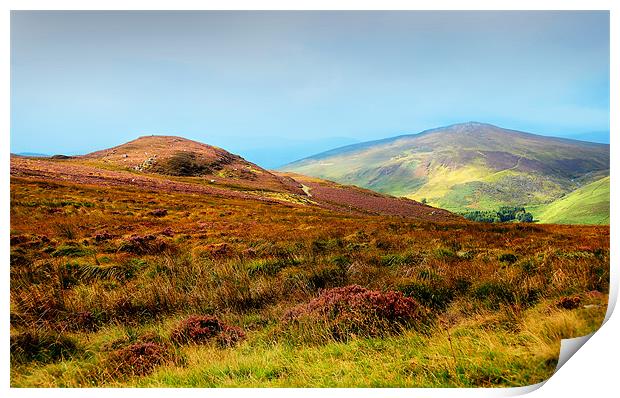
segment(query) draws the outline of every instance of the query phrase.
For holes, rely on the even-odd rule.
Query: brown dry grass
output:
[[[499,224],[492,225],[463,222],[430,222],[400,217],[378,216],[333,211],[316,206],[249,199],[233,195],[219,196],[183,190],[153,191],[149,188],[120,184],[102,186],[39,178],[13,177],[11,181],[11,335],[17,337],[34,328],[50,335],[76,340],[79,350],[51,356],[53,362],[44,366],[27,359],[13,362],[12,381],[20,385],[113,385],[128,376],[138,384],[150,373],[182,361],[186,355],[190,362],[209,352],[230,365],[226,356],[247,355],[246,347],[253,347],[262,355],[293,355],[283,347],[300,345],[296,337],[285,329],[282,316],[296,306],[312,302],[330,289],[356,284],[366,289],[415,301],[437,321],[431,330],[417,331],[415,325],[404,324],[401,337],[409,341],[436,338],[430,346],[447,355],[448,374],[442,377],[444,357],[423,359],[425,366],[403,376],[400,368],[391,373],[377,361],[387,361],[379,351],[368,348],[369,369],[379,377],[405,377],[408,385],[436,379],[447,385],[512,385],[548,374],[554,363],[548,359],[562,336],[587,331],[604,311],[609,277],[609,226],[578,226]],[[241,347],[225,348],[230,354],[212,353],[220,345],[172,350],[170,360],[154,360],[147,370],[132,373],[121,365],[118,372],[75,371],[64,376],[54,373],[59,365],[93,369],[117,356],[97,342],[120,331],[155,330],[166,348],[172,330],[191,314],[215,315],[227,325],[248,335]],[[519,364],[508,377],[492,366],[493,359],[480,359],[475,368],[455,369],[448,346],[443,346],[446,328],[451,331],[458,360],[459,348],[477,356],[476,348],[457,334],[470,330],[473,336],[485,336],[496,345],[505,366]],[[519,356],[510,357],[522,339],[545,347],[545,354],[530,365]],[[240,386],[251,384],[241,373],[227,376],[218,366],[213,381],[236,380]],[[340,349],[347,350],[375,334],[359,330]],[[395,357],[393,337],[379,337]],[[300,349],[312,356],[320,349],[302,342]],[[26,348],[14,337],[13,353]],[[533,322],[546,313],[554,323]],[[272,376],[281,381],[291,374],[278,371]],[[150,343],[130,337],[132,344]],[[250,356],[258,364],[264,359]],[[395,326],[389,319],[384,327]]]

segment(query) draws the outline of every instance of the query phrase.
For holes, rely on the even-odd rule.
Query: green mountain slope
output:
[[[359,186],[377,191],[419,200],[426,199],[431,205],[455,211],[463,211],[475,209],[491,210],[503,205],[526,206],[549,204],[582,186],[609,174],[609,145],[543,136],[506,129],[487,124],[470,122],[425,131],[421,133],[352,145],[325,152],[284,166],[284,170]]]
[[[572,224],[609,224],[610,198],[610,177],[605,177],[580,188],[564,197],[549,204],[530,209],[536,219],[543,223]]]

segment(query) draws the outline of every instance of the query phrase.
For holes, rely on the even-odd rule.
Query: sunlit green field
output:
[[[609,224],[610,194],[610,177],[605,177],[578,189],[562,198],[549,204],[536,207],[532,207],[533,215],[542,223],[579,224]]]

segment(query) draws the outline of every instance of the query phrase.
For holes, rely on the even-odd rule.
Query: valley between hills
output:
[[[560,340],[592,333],[601,325],[607,306],[609,283],[609,225],[561,225],[609,223],[609,146],[504,132],[488,125],[468,124],[442,129],[450,146],[438,151],[436,132],[343,148],[298,162],[277,171],[269,171],[221,148],[172,136],[145,136],[122,145],[81,156],[28,157],[11,155],[10,261],[11,386],[20,387],[458,387],[521,386],[542,382],[553,374],[558,359]],[[470,209],[491,209],[503,205],[531,208],[542,223],[477,223],[455,213]]]
[[[285,170],[367,188],[391,195],[407,197],[455,212],[482,211],[496,210],[502,206],[519,206],[533,212],[535,220],[546,223],[585,224],[604,224],[609,222],[609,145],[544,136],[506,129],[483,123],[471,122],[433,129],[418,133],[342,147],[306,158],[281,167]],[[575,213],[573,207],[583,208]]]

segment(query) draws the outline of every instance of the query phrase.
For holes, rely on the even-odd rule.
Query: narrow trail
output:
[[[303,184],[301,184],[302,189],[304,192],[308,197],[312,197],[312,194],[310,192],[311,188]]]
[[[520,163],[523,158],[523,156],[520,156],[517,160],[516,164],[512,167],[506,170],[513,170],[517,169],[520,165]]]

